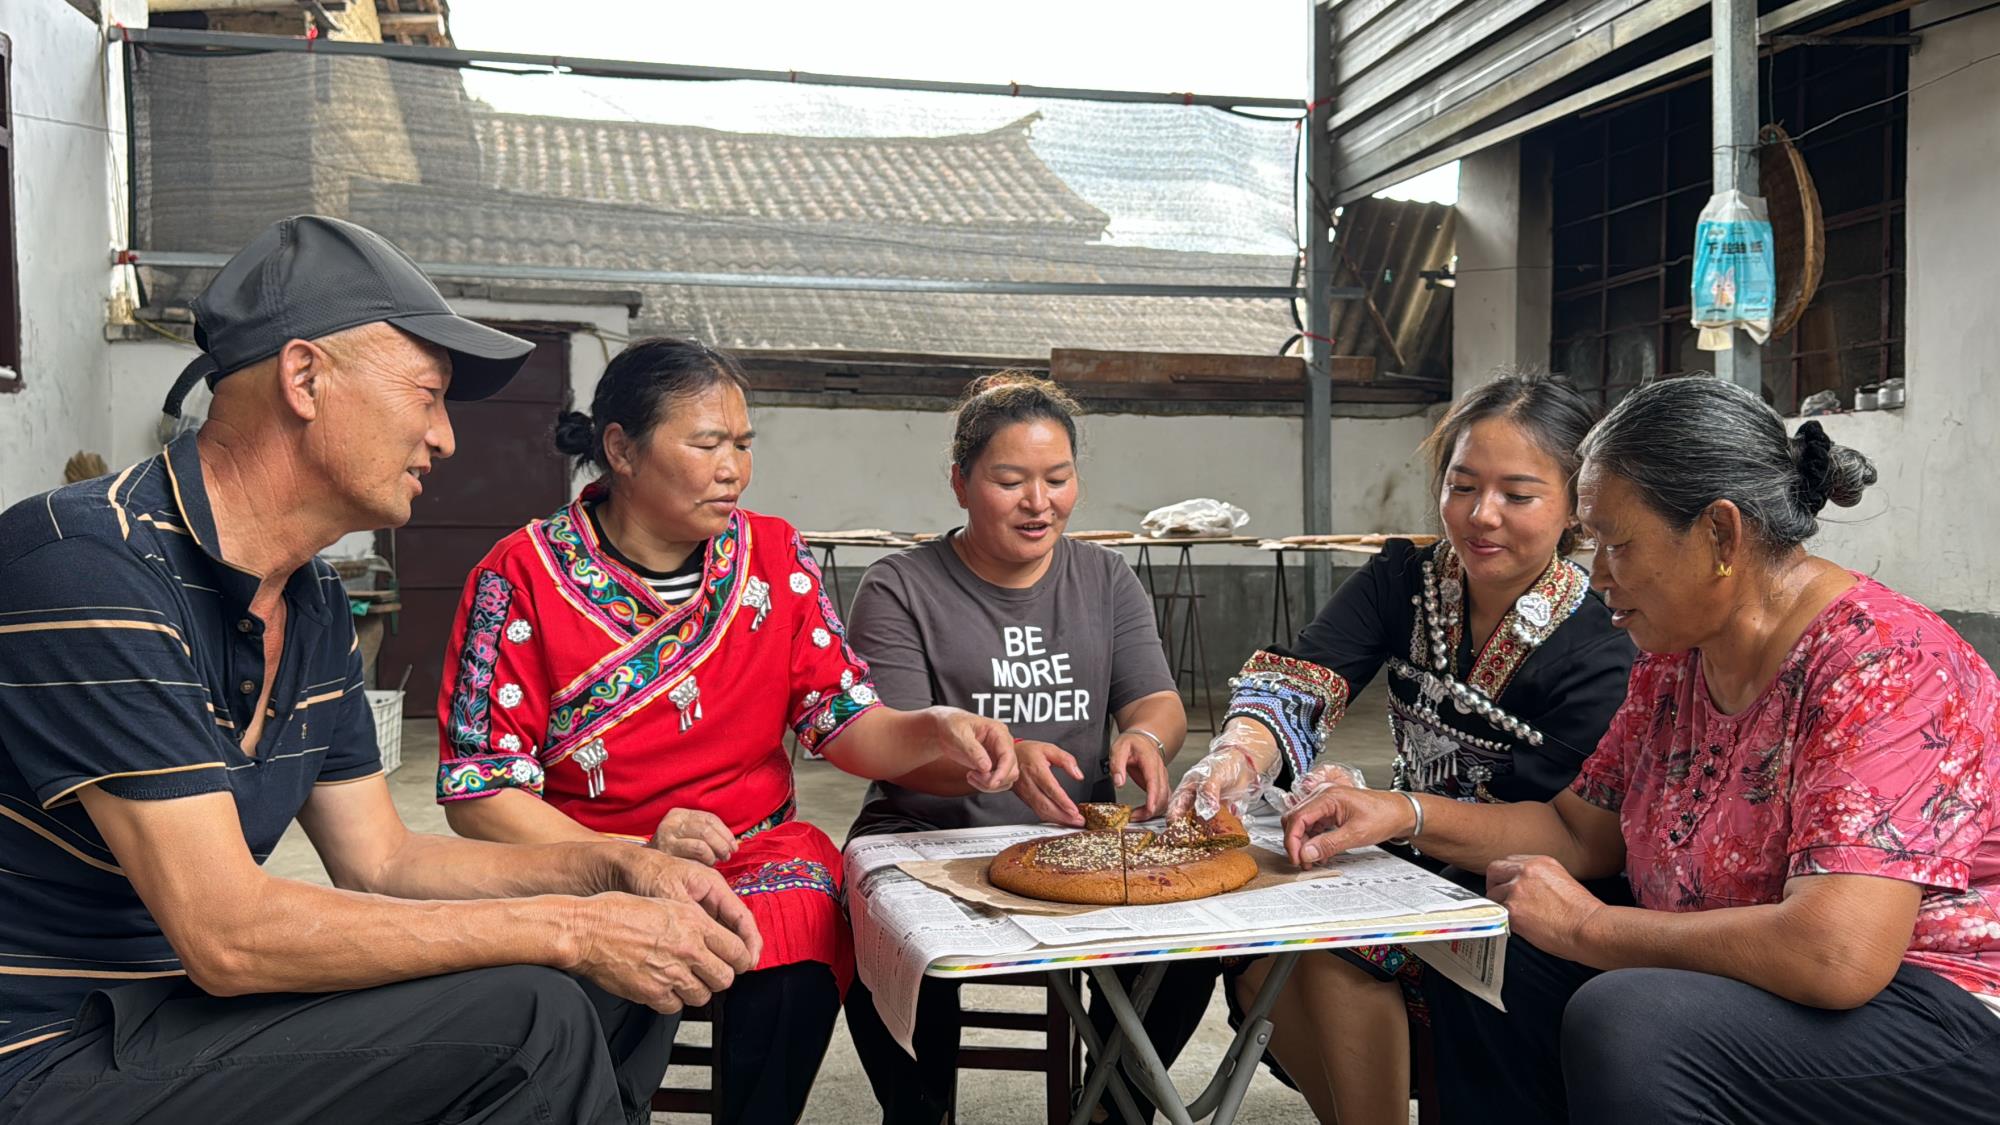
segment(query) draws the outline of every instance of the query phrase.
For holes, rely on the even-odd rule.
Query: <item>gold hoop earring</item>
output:
[[[1733,568],[1726,562],[1718,562],[1716,570],[1717,576],[1725,578],[1732,576],[1733,572]]]

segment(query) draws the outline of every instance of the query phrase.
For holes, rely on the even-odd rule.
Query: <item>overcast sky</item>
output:
[[[1306,0],[1015,0],[999,5],[932,0],[566,0],[454,0],[449,20],[455,39],[463,47],[766,69],[962,81],[1305,98],[1309,87]]]
[[[453,0],[449,22],[456,42],[466,48],[775,70],[1068,87],[1304,98],[1309,94],[1308,0],[1013,0],[1003,5],[974,5],[948,0],[706,0]],[[684,120],[692,114],[731,129],[729,96],[681,98],[678,109],[645,104],[613,83],[482,80],[475,75],[469,86],[510,111]],[[1455,164],[1391,194],[1456,201]]]

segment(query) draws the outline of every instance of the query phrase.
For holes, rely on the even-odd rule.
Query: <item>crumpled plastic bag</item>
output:
[[[1712,194],[1700,215],[1695,236],[1695,259],[1692,284],[1692,325],[1698,329],[1698,348],[1709,351],[1728,350],[1732,329],[1743,328],[1758,345],[1769,337],[1776,297],[1775,262],[1772,229],[1764,199],[1737,190]]]
[[[1172,535],[1228,535],[1247,524],[1250,518],[1246,511],[1232,504],[1214,499],[1198,498],[1183,501],[1152,510],[1143,518],[1141,528],[1150,536],[1158,537]]]

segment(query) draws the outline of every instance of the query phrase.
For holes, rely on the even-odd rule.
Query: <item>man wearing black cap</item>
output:
[[[427,470],[454,448],[444,400],[490,396],[520,368],[530,344],[455,316],[417,267],[381,237],[348,223],[308,216],[276,223],[226,265],[195,305],[203,354],[179,378],[168,412],[203,378],[216,391],[206,425],[124,472],[30,498],[0,516],[0,1122],[643,1121],[668,1059],[675,1013],[755,965],[760,942],[747,912],[712,869],[618,842],[513,846],[413,834],[400,822],[382,777],[344,589],[315,553],[344,533],[404,523]],[[270,877],[259,866],[295,817],[304,825],[337,890]]]

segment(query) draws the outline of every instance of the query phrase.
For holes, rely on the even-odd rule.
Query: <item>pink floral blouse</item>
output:
[[[1975,993],[2000,994],[2000,822],[1990,805],[2000,774],[1995,728],[2000,682],[1982,658],[1932,611],[1868,578],[1825,608],[1798,641],[1772,685],[1739,715],[1723,715],[1711,703],[1697,652],[1639,656],[1626,701],[1572,787],[1585,801],[1620,814],[1630,881],[1639,905],[1652,909],[1690,911],[1777,902],[1789,876],[1860,873],[1918,883],[1926,887],[1906,962],[1931,970]]]

